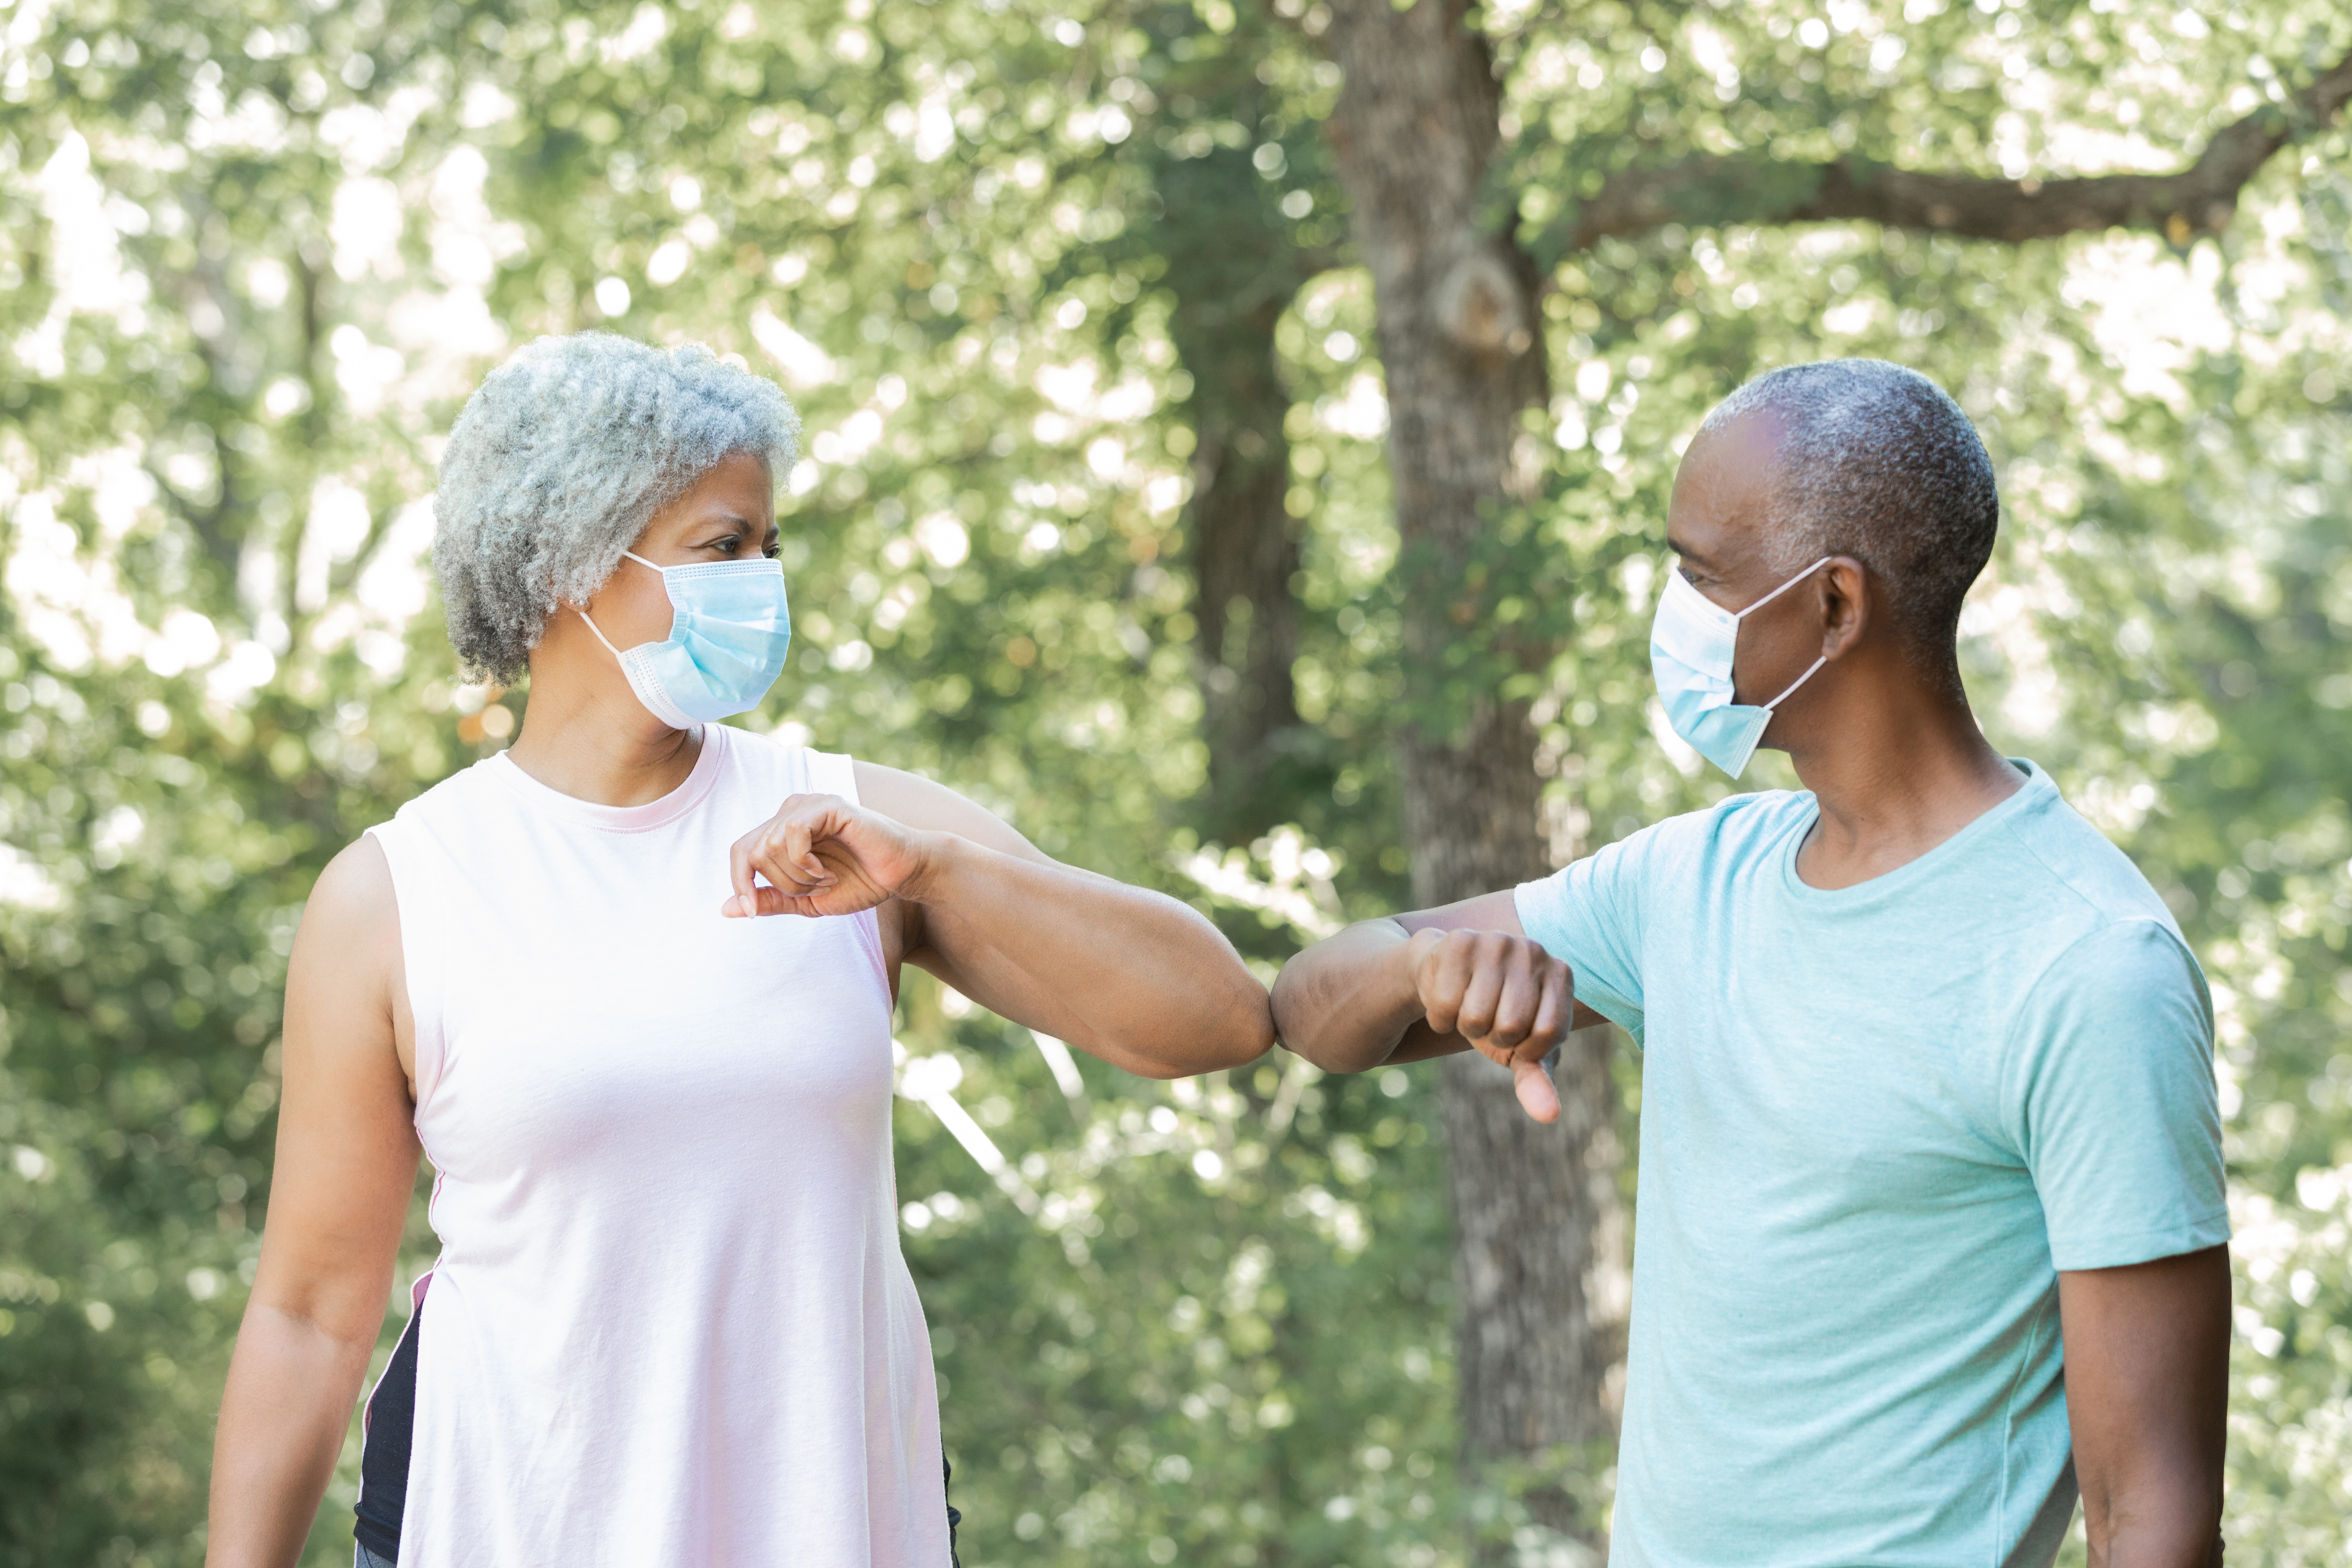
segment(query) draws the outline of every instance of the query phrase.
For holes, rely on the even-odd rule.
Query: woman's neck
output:
[[[596,805],[625,807],[649,804],[679,788],[692,771],[701,748],[700,731],[672,730],[646,711],[625,689],[620,694],[582,689],[560,679],[542,682],[536,671],[520,731],[507,755],[535,781],[564,795]]]

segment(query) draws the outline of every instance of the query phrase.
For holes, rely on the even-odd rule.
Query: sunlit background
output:
[[[1321,5],[927,0],[594,5],[402,0],[199,7],[132,0],[14,0],[0,6],[0,1563],[197,1563],[211,1423],[266,1205],[284,958],[311,877],[357,831],[511,737],[525,695],[459,682],[425,563],[442,435],[481,373],[533,334],[593,327],[715,346],[788,388],[810,432],[782,506],[794,666],[749,726],[936,775],[998,809],[1055,855],[1194,899],[1259,963],[1407,896],[1393,762],[1401,614],[1375,306],[1321,131],[1339,87]],[[2214,983],[2241,1279],[2229,1527],[2232,1563],[2342,1563],[2352,1509],[2352,816],[2351,139],[2340,126],[2279,153],[2219,240],[2117,233],[2009,247],[1847,224],[1763,228],[1692,220],[1565,253],[1542,237],[1562,205],[1644,146],[1877,149],[1903,163],[2019,177],[2178,168],[2216,127],[2273,103],[2352,47],[2352,23],[2329,1],[1768,4],[1489,7],[1521,232],[1543,267],[1551,400],[1528,425],[1543,571],[1493,608],[1558,650],[1535,691],[1557,859],[1727,792],[1657,720],[1644,655],[1666,483],[1696,418],[1755,369],[1830,354],[1878,353],[1935,374],[1978,419],[2001,468],[2005,540],[1963,624],[1970,688],[1997,744],[2042,762],[2165,893]],[[1458,1474],[1444,1159],[1425,1070],[1327,1079],[1293,1058],[1169,1086],[1129,1080],[908,976],[897,1130],[905,1241],[932,1323],[968,1563],[1465,1564],[1475,1534],[1528,1563],[1577,1562],[1501,1488]],[[1274,378],[1276,417],[1233,438],[1286,447],[1298,641],[1281,767],[1246,801],[1217,785],[1204,713],[1235,677],[1202,635],[1189,503],[1237,340]],[[354,1446],[304,1561],[348,1561]],[[1608,1456],[1563,1456],[1579,1493],[1606,1507]],[[420,1207],[401,1260],[403,1284],[432,1258]],[[1627,1192],[1639,1067],[1622,1053]]]

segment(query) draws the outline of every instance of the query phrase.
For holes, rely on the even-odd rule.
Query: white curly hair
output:
[[[469,677],[509,683],[519,679],[559,602],[583,603],[604,583],[658,509],[731,455],[757,453],[780,480],[796,459],[801,422],[779,387],[693,343],[666,351],[605,332],[540,338],[488,374],[460,413],[439,466],[433,563],[444,594],[450,639]]]

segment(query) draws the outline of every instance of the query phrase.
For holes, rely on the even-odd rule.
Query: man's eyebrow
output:
[[[1685,563],[1706,566],[1714,564],[1709,557],[1670,536],[1666,541],[1668,548],[1683,559]]]

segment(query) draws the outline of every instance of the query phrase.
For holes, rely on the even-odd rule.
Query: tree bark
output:
[[[1511,886],[1547,869],[1538,823],[1536,738],[1526,704],[1444,677],[1456,646],[1480,630],[1481,557],[1496,512],[1521,495],[1529,465],[1516,461],[1522,411],[1545,403],[1547,381],[1532,265],[1479,219],[1484,184],[1498,142],[1499,91],[1486,40],[1465,26],[1467,0],[1426,0],[1402,10],[1385,0],[1334,0],[1324,42],[1344,76],[1328,132],[1353,205],[1356,239],[1374,278],[1391,420],[1389,446],[1406,585],[1405,652],[1412,699],[1399,737],[1415,900],[1427,906]],[[1499,1479],[1516,1462],[1559,1467],[1561,1448],[1605,1442],[1614,1432],[1608,1389],[1619,1336],[1595,1311],[1594,1276],[1614,1208],[1612,1104],[1606,1038],[1587,1035],[1561,1055],[1562,1119],[1545,1128],[1518,1111],[1507,1075],[1475,1054],[1449,1058],[1440,1075],[1454,1217],[1459,1384],[1465,1464],[1473,1475]],[[1526,1498],[1538,1522],[1591,1542],[1599,1533],[1562,1485],[1538,1485]]]
[[[1187,530],[1195,580],[1196,658],[1211,763],[1210,832],[1221,837],[1247,837],[1272,825],[1270,795],[1282,752],[1300,731],[1292,672],[1297,647],[1297,603],[1290,584],[1300,565],[1299,530],[1286,507],[1290,461],[1285,422],[1292,401],[1281,380],[1275,328],[1304,279],[1287,233],[1268,211],[1262,181],[1244,153],[1222,149],[1207,157],[1163,164],[1155,182],[1166,211],[1198,221],[1214,214],[1213,249],[1183,258],[1166,276],[1177,300],[1170,327],[1181,361],[1194,381],[1189,410],[1196,440]]]

